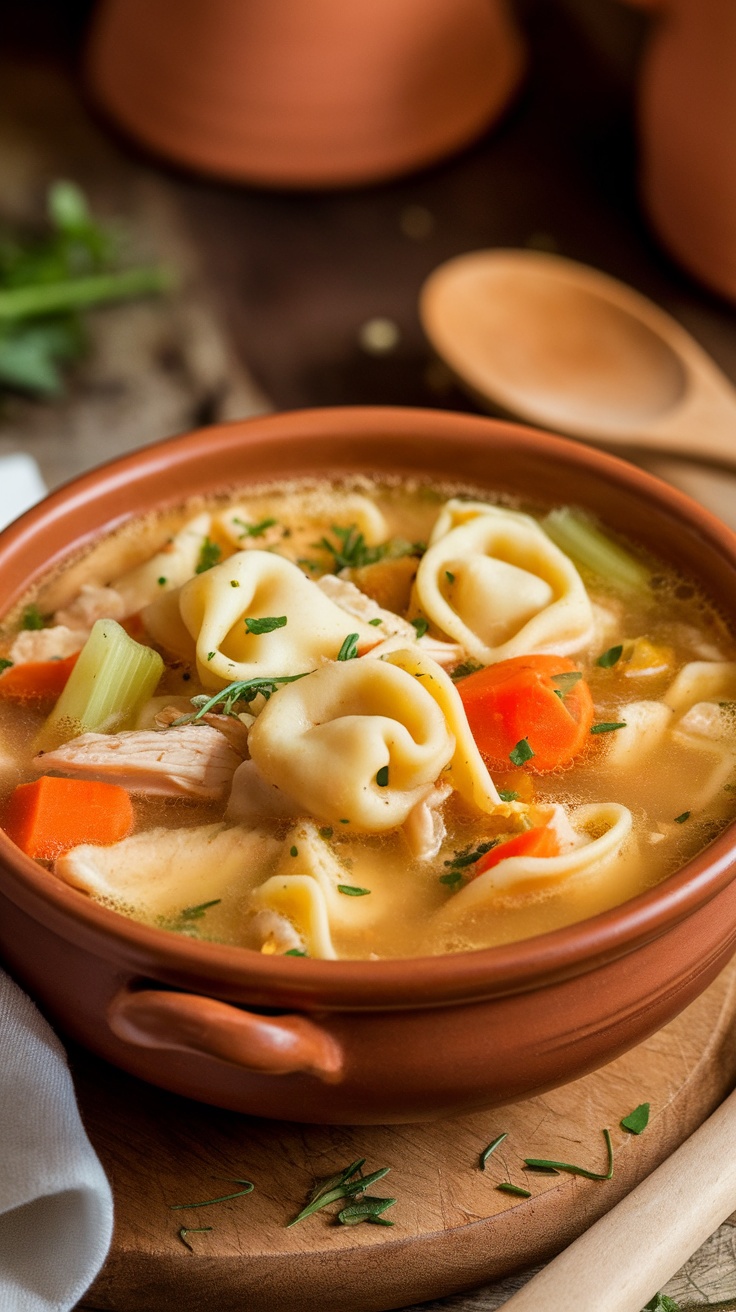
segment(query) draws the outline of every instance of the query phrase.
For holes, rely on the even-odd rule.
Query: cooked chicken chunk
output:
[[[16,635],[9,653],[9,658],[16,664],[32,662],[43,662],[55,659],[63,659],[80,650],[86,641],[87,635],[85,631],[80,629],[71,629],[63,625],[34,630],[22,630]]]
[[[52,751],[39,753],[34,759],[34,766],[42,771],[117,783],[133,792],[153,795],[190,797],[205,800],[223,799],[230,788],[234,773],[242,758],[222,733],[208,725],[188,724],[163,730],[137,730],[112,734],[86,733]]]

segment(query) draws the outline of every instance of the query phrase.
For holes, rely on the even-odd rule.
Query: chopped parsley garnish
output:
[[[381,617],[377,617],[368,621],[369,625],[375,627],[379,626],[383,622]]]
[[[485,1171],[486,1163],[490,1157],[505,1139],[507,1136],[507,1132],[504,1132],[491,1141],[484,1150],[480,1153],[480,1169]]]
[[[452,671],[450,677],[455,682],[460,680],[484,668],[481,664],[472,660],[468,660],[457,665]]]
[[[497,1190],[517,1196],[525,1198],[532,1197],[531,1192],[510,1182],[502,1182],[495,1186]]]
[[[680,814],[674,819],[674,823],[682,824],[688,820],[691,814],[689,810]]]
[[[14,663],[12,660],[5,658],[0,658],[0,672],[12,667]]]
[[[534,753],[527,739],[523,737],[509,754],[509,758],[514,765],[519,767],[534,757]]]
[[[46,620],[34,603],[32,603],[26,606],[22,614],[20,626],[22,630],[40,630],[46,628]]]
[[[427,633],[429,626],[428,620],[423,617],[418,617],[410,622],[415,629],[417,634],[417,638],[421,638]]]
[[[319,835],[324,841],[330,840],[333,836],[333,831],[332,827],[323,827],[319,829]]]
[[[246,537],[254,537],[263,535],[268,528],[276,525],[278,521],[274,518],[267,518],[255,524],[249,524],[237,516],[233,516],[232,522],[238,526],[242,531],[238,534],[239,539]]]
[[[269,633],[286,626],[288,617],[284,616],[268,616],[260,618],[248,617],[244,618],[245,627],[248,632],[254,635],[260,635]]]
[[[165,586],[169,580],[164,576],[160,576],[157,580],[157,584],[160,586]]]
[[[298,849],[296,845],[292,845],[290,848],[290,855],[293,859],[298,856]]]
[[[346,825],[350,823],[350,819],[348,818],[340,818],[339,823]]]
[[[198,574],[205,572],[217,564],[222,554],[220,546],[212,541],[208,536],[205,536],[200,549],[198,561],[194,572]]]
[[[618,644],[613,646],[599,656],[596,663],[599,667],[606,669],[613,667],[619,660],[623,652],[623,644]]]
[[[650,1104],[647,1102],[640,1105],[629,1114],[620,1120],[620,1127],[632,1134],[639,1135],[646,1127],[649,1120]]]
[[[498,795],[501,801],[508,802],[519,800],[519,793],[512,790],[498,790]]]
[[[286,951],[283,955],[293,957],[308,957],[308,953],[304,950],[295,948],[293,948]]]
[[[387,764],[379,769],[375,777],[376,783],[379,787],[387,787],[389,780],[389,768]]]
[[[479,843],[475,848],[467,847],[456,852],[450,860],[445,860],[443,864],[447,869],[447,873],[439,877],[439,882],[452,887],[461,881],[466,868],[475,864],[485,854],[498,845],[500,838],[496,838]]]
[[[339,892],[348,896],[358,897],[370,894],[371,890],[363,887],[342,884],[338,884],[337,887]]]
[[[613,1148],[609,1129],[604,1129],[603,1134],[605,1139],[608,1159],[608,1165],[606,1173],[597,1173],[570,1163],[544,1159],[524,1159],[525,1167],[553,1174],[563,1172],[580,1176],[594,1180],[608,1180],[612,1178],[614,1169]]]
[[[455,582],[455,574],[448,570],[446,570],[445,575],[448,581],[452,584]]]
[[[289,1228],[332,1203],[344,1199],[351,1199],[361,1196],[369,1186],[385,1176],[391,1168],[386,1167],[364,1176],[361,1171],[367,1159],[363,1158],[356,1161],[342,1171],[316,1182],[306,1206],[286,1227]],[[390,1205],[389,1200],[376,1200],[385,1204]],[[366,1215],[365,1220],[373,1220],[371,1215]],[[361,1197],[360,1202],[364,1203],[369,1200]]]
[[[179,914],[179,919],[189,921],[201,918],[207,910],[213,906],[220,904],[222,899],[218,898],[193,906],[183,909]]]
[[[213,659],[216,654],[216,652],[215,651],[211,651],[207,653],[207,660],[210,661]]]
[[[337,656],[337,661],[345,661],[357,658],[358,654],[358,649],[359,633],[352,633],[347,635],[341,646]]]
[[[347,568],[359,568],[376,563],[385,558],[393,559],[408,555],[421,555],[426,548],[425,543],[411,543],[399,538],[394,538],[380,544],[372,545],[367,544],[364,536],[355,524],[345,527],[332,524],[331,531],[337,541],[333,542],[326,537],[311,545],[318,549],[326,551],[333,556],[332,570],[336,573]]]
[[[626,726],[626,722],[601,722],[593,725],[590,730],[590,734],[601,734],[615,731]]]
[[[232,579],[234,580],[230,580],[230,585],[232,588],[236,588],[240,587],[240,584],[238,580]]]

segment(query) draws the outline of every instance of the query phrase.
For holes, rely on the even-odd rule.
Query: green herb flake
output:
[[[284,952],[283,956],[296,957],[300,957],[305,958],[309,956],[308,952],[302,949],[293,948]]]
[[[597,735],[615,731],[625,727],[627,722],[622,721],[620,722],[601,722],[593,725],[590,730],[591,735]]]
[[[612,668],[621,658],[623,651],[623,644],[618,644],[611,647],[599,656],[596,662],[597,666],[606,669]]]
[[[0,658],[0,672],[12,667],[14,663],[12,660],[5,658]]]
[[[290,1228],[330,1204],[344,1198],[350,1199],[363,1194],[368,1187],[386,1175],[390,1168],[382,1168],[368,1175],[362,1175],[362,1168],[367,1160],[363,1158],[356,1161],[342,1171],[316,1182],[306,1206],[302,1210],[286,1227]]]
[[[475,673],[484,668],[483,665],[472,660],[468,660],[457,665],[452,671],[450,676],[454,683]]]
[[[447,873],[439,876],[439,882],[452,887],[459,883],[468,867],[474,865],[484,855],[498,845],[501,839],[496,838],[479,843],[475,848],[467,847],[456,852],[450,860],[445,860],[443,864],[447,869]]]
[[[388,786],[389,780],[389,769],[388,765],[385,765],[379,769],[375,777],[376,784],[383,788]]]
[[[41,630],[46,627],[46,619],[33,602],[25,607],[22,614],[20,627],[24,630],[28,630],[32,631]]]
[[[298,849],[296,845],[292,845],[290,848],[290,855],[293,859],[298,856]]]
[[[642,1312],[682,1312],[680,1305],[668,1296],[660,1292],[655,1295],[645,1306]]]
[[[628,1115],[621,1119],[620,1123],[620,1127],[632,1134],[639,1135],[648,1125],[650,1109],[650,1105],[648,1102],[639,1105]]]
[[[498,795],[501,801],[509,803],[508,802],[519,800],[519,793],[512,790],[499,790]]]
[[[222,899],[218,898],[193,906],[183,909],[179,914],[179,920],[189,921],[201,918],[208,909],[221,903]]]
[[[333,831],[332,827],[323,827],[319,829],[319,835],[323,840],[327,841],[333,838]]]
[[[520,740],[509,754],[509,758],[514,765],[519,767],[534,757],[534,753],[526,737]]]
[[[340,824],[347,825],[351,822],[349,818],[340,818],[339,821]]]
[[[363,887],[347,885],[345,884],[338,884],[337,887],[339,892],[348,896],[355,897],[361,897],[370,894],[371,890]]]
[[[214,1228],[210,1226],[193,1228],[181,1227],[178,1232],[178,1236],[183,1244],[190,1252],[194,1253],[194,1249],[185,1236],[194,1233],[200,1233],[211,1232]]]
[[[376,617],[368,621],[369,625],[376,627],[382,624],[383,621],[381,617]]]
[[[439,882],[452,888],[462,881],[463,877],[462,871],[458,869],[454,869],[454,870],[439,876]]]
[[[246,1180],[234,1179],[231,1181],[244,1187],[237,1192],[222,1196],[190,1204],[183,1204],[171,1205],[169,1210],[186,1210],[209,1206],[239,1198],[251,1193],[254,1189],[254,1184]]]
[[[215,651],[211,651],[207,653],[207,660],[210,661],[215,657],[216,653]]]
[[[254,537],[263,535],[267,529],[276,525],[278,521],[274,518],[266,518],[255,524],[249,524],[237,516],[233,516],[232,522],[242,530],[238,535],[239,540],[245,537]]]
[[[423,617],[419,617],[412,620],[411,623],[415,630],[418,638],[422,637],[427,633],[429,626],[428,620]]]
[[[352,633],[347,635],[341,646],[337,656],[337,661],[346,661],[357,658],[358,654],[358,649],[359,633]]]
[[[692,812],[686,811],[674,818],[674,823],[681,824],[685,823],[689,818]]]
[[[285,627],[287,623],[287,617],[285,616],[270,616],[259,618],[249,617],[245,617],[244,621],[247,632],[256,635],[266,634]]]
[[[220,546],[215,543],[206,535],[200,549],[198,560],[195,570],[195,574],[199,574],[207,571],[213,567],[219,562],[222,553]]]
[[[230,580],[230,586],[233,588],[239,588],[240,584],[238,580],[232,579],[234,580]]]
[[[613,1178],[614,1163],[613,1148],[609,1129],[602,1130],[606,1144],[608,1161],[607,1172],[599,1173],[568,1163],[544,1159],[525,1159],[524,1167],[549,1173],[565,1172],[593,1180],[604,1181]]]
[[[168,580],[165,576],[160,576],[157,580],[157,584],[162,587],[167,584]]]
[[[487,1146],[480,1154],[480,1169],[485,1170],[487,1161],[494,1152],[507,1137],[507,1132],[504,1132],[491,1141]]]
[[[456,578],[455,574],[448,570],[446,570],[445,575],[449,583],[452,584],[454,583]]]
[[[496,1185],[496,1190],[520,1197],[527,1198],[532,1196],[529,1191],[510,1182],[502,1182]]]

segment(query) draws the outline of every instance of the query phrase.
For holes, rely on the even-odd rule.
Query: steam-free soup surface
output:
[[[542,510],[494,501],[487,491],[360,482],[258,490],[131,526],[50,580],[6,626],[0,687],[6,828],[15,841],[59,878],[126,915],[169,930],[273,953],[328,958],[380,958],[466,950],[535,935],[613,906],[660,881],[711,840],[734,814],[736,661],[733,640],[715,609],[694,584],[570,508]]]

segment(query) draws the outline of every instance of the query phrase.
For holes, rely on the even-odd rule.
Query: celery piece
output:
[[[650,570],[627,551],[603,532],[586,516],[567,507],[553,509],[541,522],[541,526],[554,543],[577,564],[586,567],[623,591],[641,591],[647,587],[651,576]]]
[[[137,642],[113,619],[101,619],[96,621],[61,695],[41,731],[37,745],[39,750],[48,750],[83,732],[112,732],[131,727],[142,705],[153,693],[164,671],[164,663],[158,652]]]

